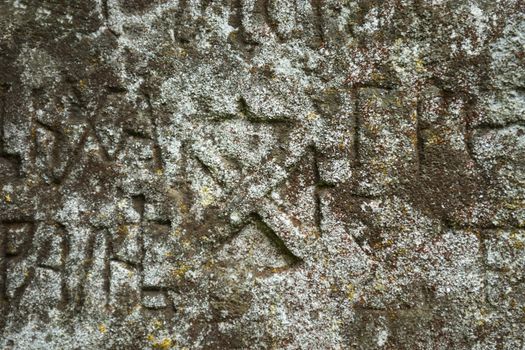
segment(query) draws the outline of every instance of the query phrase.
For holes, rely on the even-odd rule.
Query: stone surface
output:
[[[0,2],[0,315],[0,349],[525,349],[525,3],[521,0],[154,0],[14,1]]]

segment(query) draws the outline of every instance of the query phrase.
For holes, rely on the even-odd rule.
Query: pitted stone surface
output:
[[[375,1],[347,0],[160,0],[6,1],[0,4],[0,309],[0,348],[19,349],[525,349],[525,6],[522,0],[397,0]]]

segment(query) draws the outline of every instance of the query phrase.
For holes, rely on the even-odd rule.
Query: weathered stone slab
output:
[[[0,349],[523,349],[525,345],[525,161],[525,8],[522,0],[396,0],[374,1],[348,0],[160,0],[6,1],[0,4]]]

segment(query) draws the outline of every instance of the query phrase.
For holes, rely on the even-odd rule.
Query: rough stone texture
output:
[[[52,1],[5,0],[0,5],[0,349],[525,349],[525,3],[521,0],[115,0]]]

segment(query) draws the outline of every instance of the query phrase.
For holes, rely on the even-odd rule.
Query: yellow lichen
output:
[[[98,325],[98,328],[99,332],[103,333],[103,334],[107,332],[107,328],[105,324],[102,323]]]
[[[510,236],[510,240],[512,245],[515,249],[520,249],[520,250],[525,248],[525,242],[521,239],[519,237],[517,232],[515,231],[513,232],[512,232]]]
[[[417,110],[413,110],[413,111],[410,116],[410,117],[413,122],[417,121]]]
[[[238,36],[238,31],[231,31],[229,35],[229,39],[233,41],[236,41]]]
[[[385,79],[384,75],[378,72],[372,72],[371,75],[371,79],[374,81],[384,81]]]
[[[429,136],[426,142],[430,145],[439,144],[443,144],[444,141],[443,140],[439,135],[434,134]]]
[[[188,207],[184,204],[180,204],[179,207],[180,212],[183,214],[185,214],[189,212]]]
[[[173,343],[171,339],[169,338],[163,338],[162,340],[158,341],[153,344],[153,347],[159,349],[169,349],[172,347]]]
[[[318,115],[314,112],[309,112],[306,117],[307,117],[308,120],[311,121],[318,119]]]
[[[11,198],[10,194],[5,194],[4,198],[5,202],[10,203],[12,202],[12,198]]]
[[[383,284],[378,282],[378,283],[375,284],[374,287],[375,290],[380,292],[384,292],[386,290],[386,286]]]
[[[173,275],[177,278],[183,278],[187,271],[189,271],[190,267],[184,264],[182,264],[182,265],[173,271]]]
[[[118,228],[117,233],[122,236],[127,236],[129,233],[129,229],[128,225],[120,225]]]
[[[397,97],[395,99],[395,103],[397,107],[399,107],[403,106],[403,102],[401,98]]]
[[[416,72],[420,73],[424,71],[425,70],[424,61],[418,58],[415,62]]]
[[[203,266],[205,270],[212,270],[215,265],[213,261],[211,260],[207,262],[206,262]]]
[[[182,49],[178,49],[177,54],[178,57],[182,57],[183,58],[188,56],[188,52],[186,50]]]
[[[376,242],[372,244],[372,248],[376,250],[378,250],[382,248],[383,246],[381,242]]]
[[[516,210],[516,209],[520,209],[524,207],[524,202],[517,200],[518,201],[506,202],[502,205],[507,209]]]
[[[186,206],[183,194],[179,191],[173,188],[168,190],[168,196],[174,200],[181,214],[185,214],[189,211],[187,206]]]
[[[311,236],[315,238],[319,238],[320,237],[320,233],[317,229],[313,229],[315,230],[311,230],[309,233],[309,236]]]
[[[200,191],[201,197],[201,203],[204,207],[208,206],[214,202],[215,200],[215,198],[208,187],[204,186],[205,187],[202,187]]]
[[[397,250],[397,254],[400,255],[406,255],[408,252],[409,251],[405,248],[401,248]]]
[[[353,284],[349,283],[346,287],[346,293],[347,297],[349,300],[353,300],[355,297],[356,293],[355,286]]]

